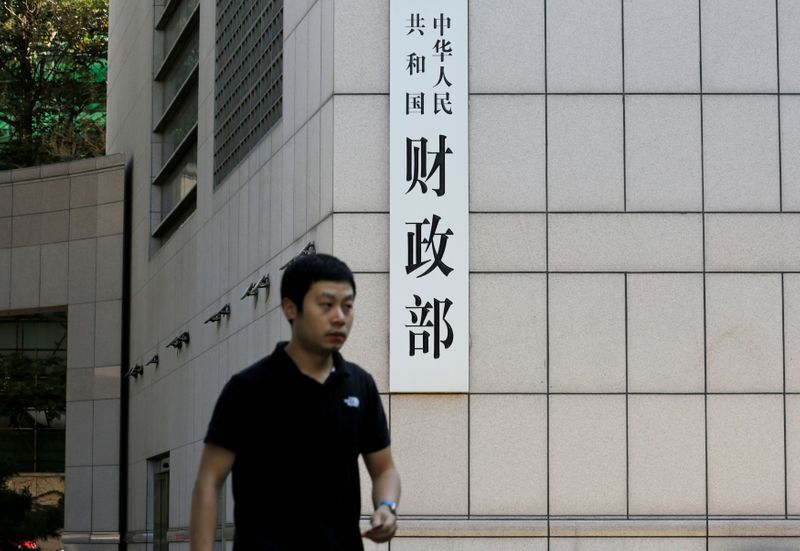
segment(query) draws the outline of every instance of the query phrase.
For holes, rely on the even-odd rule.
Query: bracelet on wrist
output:
[[[376,511],[379,507],[384,506],[388,507],[390,511],[393,515],[397,516],[397,502],[386,500],[381,500],[376,506]]]

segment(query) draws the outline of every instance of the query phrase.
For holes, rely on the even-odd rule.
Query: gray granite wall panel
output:
[[[70,549],[100,549],[107,545],[84,543],[74,544],[74,534],[116,531],[118,519],[114,497],[118,492],[120,332],[122,197],[122,156],[101,159],[102,177],[95,173],[99,161],[92,159],[0,173],[0,180],[7,182],[0,190],[0,281],[0,314],[9,309],[32,311],[42,308],[62,308],[68,313],[67,349],[66,484],[65,542]],[[99,247],[95,236],[98,231],[104,236]],[[95,367],[96,360],[109,367]],[[94,304],[98,297],[106,302]],[[99,200],[107,202],[98,208]]]

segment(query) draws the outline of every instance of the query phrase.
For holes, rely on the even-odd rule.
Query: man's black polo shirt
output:
[[[231,450],[236,456],[232,471],[236,531],[234,551],[336,550],[347,551],[363,549],[359,530],[360,498],[358,455],[381,450],[390,444],[385,416],[377,389],[371,376],[357,365],[345,361],[338,353],[334,355],[334,370],[323,385],[301,373],[284,349],[286,343],[280,343],[272,354],[234,376],[225,386],[216,404],[205,441]]]

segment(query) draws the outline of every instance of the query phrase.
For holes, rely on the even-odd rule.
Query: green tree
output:
[[[20,354],[0,354],[0,417],[8,418],[10,426],[21,427],[30,422],[30,413],[41,412],[45,419],[45,425],[49,426],[52,421],[66,412],[66,367],[63,358],[58,356],[36,359]]]
[[[0,0],[2,7],[0,11],[0,168],[12,168],[101,155],[104,151],[108,18],[108,0]]]
[[[64,507],[63,494],[61,494],[57,505],[45,505],[38,503],[28,490],[16,491],[9,487],[8,482],[10,478],[14,473],[9,463],[0,462],[0,520],[0,545],[10,540],[37,539],[46,537],[57,536],[59,531],[63,526]]]
[[[66,366],[63,358],[58,356],[36,359],[19,354],[0,354],[0,418],[7,419],[10,426],[19,428],[33,423],[48,425],[66,412]],[[34,497],[27,488],[15,490],[9,486],[9,480],[15,473],[13,458],[0,457],[0,532],[0,546],[4,541],[55,536],[62,527],[64,510],[63,493],[57,492],[59,499],[57,505],[50,505],[40,502],[50,493]]]

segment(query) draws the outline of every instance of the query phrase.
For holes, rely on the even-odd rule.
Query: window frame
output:
[[[192,149],[197,150],[198,140],[199,106],[199,50],[194,65],[171,98],[165,98],[165,81],[171,71],[181,60],[180,53],[186,53],[184,47],[196,37],[199,43],[200,23],[200,2],[196,0],[169,0],[163,8],[154,25],[153,44],[154,73],[152,90],[153,98],[152,152],[157,146],[162,152],[158,158],[151,158],[151,236],[158,239],[166,239],[196,210],[197,192],[196,152],[195,157],[195,181],[193,186],[182,195],[168,212],[164,211],[163,197],[165,186],[177,185],[180,180],[175,173],[188,158]],[[169,136],[165,134],[176,117],[180,116],[184,106],[195,104],[192,124],[167,156],[163,157],[163,145]],[[165,50],[159,55],[158,41],[164,40],[171,18],[179,14],[183,2],[196,4],[188,7],[190,13],[171,45],[164,45]]]
[[[57,353],[66,359],[67,349],[67,312],[61,309],[55,310],[48,309],[34,312],[27,312],[23,314],[0,316],[0,326],[7,324],[15,326],[14,331],[15,335],[12,349],[4,346],[0,350],[0,354],[31,353],[34,358],[38,358],[45,354],[52,356]],[[20,469],[23,474],[63,474],[65,466],[65,455],[56,463],[60,470],[42,469],[40,464],[45,461],[40,457],[40,436],[44,433],[61,434],[62,447],[65,451],[66,421],[66,409],[59,419],[63,419],[64,427],[47,427],[34,422],[28,427],[0,426],[0,434],[32,434],[32,457],[23,461],[16,460],[21,464],[33,466],[31,470]],[[59,324],[63,326],[63,334],[53,348],[48,348],[26,344],[26,328],[33,325],[42,323],[53,324]]]

